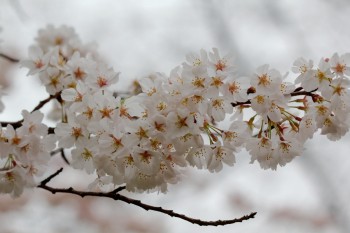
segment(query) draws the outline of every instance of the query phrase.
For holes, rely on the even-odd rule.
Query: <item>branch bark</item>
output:
[[[30,112],[33,112],[37,110],[39,110],[43,107],[50,101],[53,99],[60,99],[60,96],[61,92],[59,92],[54,95],[51,95],[45,99],[40,101],[36,107],[34,107],[34,109]],[[5,127],[10,124],[11,125],[15,128],[15,129],[20,127],[22,125],[23,119],[15,122],[0,122],[1,123],[1,127]],[[50,127],[49,132],[49,133],[51,132],[52,133],[53,131]]]
[[[253,212],[247,215],[237,218],[226,220],[206,221],[199,219],[189,217],[183,214],[180,214],[171,210],[156,206],[149,205],[144,203],[139,200],[133,199],[120,194],[118,193],[126,188],[123,186],[119,187],[110,192],[96,192],[82,191],[76,190],[72,187],[66,188],[56,188],[48,186],[47,183],[51,181],[55,177],[59,175],[63,171],[63,167],[42,181],[37,187],[48,191],[53,194],[58,193],[67,193],[80,196],[82,198],[86,196],[105,197],[110,198],[114,200],[119,200],[129,204],[135,205],[146,210],[150,210],[158,212],[190,222],[190,223],[202,226],[215,226],[226,225],[245,221],[246,220],[254,218],[257,213]]]
[[[301,96],[303,95],[313,97],[313,98],[318,96],[319,95],[313,93],[318,90],[319,89],[317,89],[310,91],[301,91],[304,89],[301,87],[296,88],[291,94],[290,92],[290,96]],[[245,102],[237,102],[233,103],[232,101],[231,106],[234,107],[235,107],[248,104],[251,104],[251,102],[252,101],[248,100]]]
[[[15,63],[19,62],[19,60],[11,57],[7,55],[0,53],[0,57],[5,59],[11,62]]]
[[[51,151],[50,155],[53,156],[59,153],[60,153],[62,158],[65,162],[67,165],[71,165],[70,164],[67,158],[65,153],[64,148],[61,148],[57,149],[53,151]]]

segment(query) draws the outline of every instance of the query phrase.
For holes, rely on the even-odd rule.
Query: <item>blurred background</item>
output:
[[[59,26],[63,24],[74,27],[84,43],[96,42],[101,56],[117,71],[121,72],[120,90],[124,89],[136,78],[141,78],[154,71],[169,73],[171,69],[183,62],[188,52],[197,52],[202,48],[209,50],[213,47],[218,47],[222,54],[232,51],[235,55],[240,75],[249,75],[256,67],[267,63],[284,73],[289,72],[294,60],[300,56],[317,61],[322,57],[331,57],[335,51],[341,54],[350,51],[350,3],[346,0],[278,0],[249,0],[245,1],[227,0],[190,1],[186,0],[141,1],[83,0],[78,1],[58,0],[0,0],[0,52],[19,59],[26,58],[28,46],[33,44],[38,30],[50,23]],[[222,227],[201,227],[154,212],[147,212],[140,208],[102,198],[82,198],[61,194],[53,195],[41,190],[27,191],[19,200],[0,195],[0,232],[8,233],[115,232],[170,232],[243,232],[247,233],[266,232],[350,233],[350,184],[349,135],[336,142],[329,141],[323,136],[317,135],[307,143],[303,155],[286,166],[275,171],[262,171],[258,164],[249,164],[249,157],[244,150],[236,155],[237,162],[234,167],[225,167],[223,171],[217,174],[191,169],[185,172],[182,183],[171,186],[167,194],[124,194],[157,206],[161,206],[192,217],[210,220],[235,218],[254,211],[258,212],[255,219]],[[26,77],[27,70],[0,58],[0,82],[7,94],[2,98],[6,106],[5,111],[0,114],[0,121],[18,121],[22,109],[30,110],[47,95],[35,77]],[[51,184],[63,187],[72,186],[83,189],[88,184],[83,173],[67,168],[61,177],[55,179]],[[58,157],[52,160],[54,167],[63,166],[63,161]]]

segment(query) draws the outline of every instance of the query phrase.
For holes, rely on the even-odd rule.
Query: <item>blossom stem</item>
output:
[[[216,133],[220,135],[220,134],[224,131],[212,125],[208,125],[209,129],[211,129]]]
[[[272,132],[272,122],[269,118],[268,121],[268,138],[270,138],[271,140],[272,135],[271,130]]]
[[[261,125],[260,130],[258,134],[258,138],[262,138],[261,137],[263,131],[263,128],[264,120],[261,120]]]
[[[289,123],[291,127],[294,131],[298,131],[298,127],[299,128],[297,124],[296,126],[296,123],[291,119],[292,118],[288,116],[287,117],[286,112],[282,112],[282,113],[287,119],[287,120]]]

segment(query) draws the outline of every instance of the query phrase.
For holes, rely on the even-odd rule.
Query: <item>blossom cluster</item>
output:
[[[300,58],[295,61],[292,71],[298,75],[294,83],[287,82],[287,76],[266,65],[260,67],[249,77],[238,77],[232,55],[221,56],[216,48],[209,52],[202,50],[197,54],[193,53],[186,56],[186,61],[168,74],[154,73],[136,82],[139,87],[138,91],[127,97],[122,97],[112,91],[119,79],[119,73],[99,60],[97,53],[91,46],[82,44],[73,29],[65,26],[57,28],[50,26],[39,31],[36,45],[29,48],[29,59],[20,63],[29,69],[28,75],[38,75],[48,93],[56,98],[61,113],[53,131],[48,134],[47,126],[42,123],[43,114],[38,111],[31,113],[23,112],[24,120],[21,127],[14,129],[10,123],[0,134],[1,159],[7,161],[1,170],[0,192],[14,192],[18,196],[22,190],[15,187],[34,186],[33,175],[41,174],[50,157],[50,152],[56,147],[70,150],[71,154],[70,165],[75,168],[83,170],[90,174],[96,174],[96,179],[89,188],[100,188],[107,184],[113,186],[125,184],[128,191],[156,191],[166,192],[168,184],[173,184],[179,181],[182,169],[189,166],[216,172],[220,171],[225,163],[232,167],[235,162],[235,154],[243,148],[249,152],[252,164],[256,160],[263,169],[275,169],[279,166],[283,166],[302,153],[304,143],[319,129],[331,140],[337,140],[347,132],[350,124],[349,117],[350,54],[339,55],[335,54],[330,58],[322,58],[317,66],[313,66],[313,61]]]
[[[19,196],[23,191],[24,187],[36,187],[38,180],[43,174],[46,171],[48,162],[51,158],[50,152],[56,147],[56,136],[52,134],[48,134],[48,127],[42,123],[44,116],[44,114],[38,111],[30,113],[24,109],[22,113],[24,119],[21,126],[16,129],[10,124],[0,130],[0,161],[3,162],[0,172],[0,193],[9,193],[15,197]]]

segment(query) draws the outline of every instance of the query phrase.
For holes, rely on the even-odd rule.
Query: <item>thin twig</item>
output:
[[[60,152],[64,149],[63,148],[59,148],[50,152],[50,155],[53,156],[59,153],[62,153]]]
[[[317,91],[317,89],[310,91],[300,91],[304,88],[300,87],[299,87],[297,88],[291,93],[289,94],[292,96],[300,96],[302,95],[309,96],[313,97],[318,95],[313,93],[313,92]],[[241,102],[231,103],[231,106],[234,107],[240,106],[248,104],[251,104],[251,102],[252,101],[248,100],[245,102]]]
[[[63,170],[63,168],[58,169],[55,173],[54,173],[42,181],[40,183],[38,187],[43,186],[44,186],[49,182],[55,177],[60,174]]]
[[[7,55],[0,53],[0,57],[1,57],[11,62],[15,63],[19,62],[19,60],[11,57]]]
[[[5,121],[1,122],[1,127],[6,127],[7,125],[11,125],[15,128],[13,129],[19,128],[22,124],[23,120],[19,120],[21,121],[13,122],[7,122]]]
[[[63,147],[61,151],[61,156],[64,161],[65,161],[67,165],[71,165],[70,164],[66,156]]]
[[[312,90],[311,92],[305,91],[300,91],[296,92],[293,92],[289,95],[294,96],[304,95],[308,96],[312,96],[316,95],[312,93]]]
[[[38,104],[31,112],[33,112],[40,109],[44,106],[50,101],[53,99],[57,99],[61,97],[60,96],[61,92],[59,92],[54,95],[51,95],[45,99],[40,101]],[[0,122],[1,123],[1,127],[6,127],[8,125],[12,125],[15,129],[20,127],[22,125],[23,119],[15,122]],[[53,129],[49,128],[49,133],[53,134]]]
[[[65,154],[64,148],[58,148],[58,149],[51,151],[50,155],[53,156],[59,153],[60,153],[62,158],[66,163],[66,164],[70,165],[70,164]]]
[[[298,92],[304,89],[302,88],[304,87],[300,87],[296,88],[293,92]]]
[[[33,112],[40,109],[46,104],[53,99],[56,99],[60,97],[61,93],[62,92],[57,92],[55,95],[51,95],[45,99],[39,102],[39,104],[30,112]]]
[[[231,103],[232,107],[240,106],[243,105],[247,104],[251,104],[251,101],[249,100],[245,102],[241,102]]]
[[[172,210],[164,209],[165,208],[149,205],[144,203],[139,200],[133,199],[120,194],[118,193],[126,188],[125,186],[121,186],[110,192],[100,192],[78,191],[71,187],[69,188],[54,188],[46,185],[48,182],[62,172],[64,168],[61,168],[53,174],[41,182],[38,187],[48,191],[54,194],[57,193],[67,193],[77,195],[83,198],[83,197],[87,196],[104,197],[110,198],[114,200],[119,200],[125,202],[129,204],[135,205],[146,210],[150,210],[158,212],[174,217],[182,219],[188,222],[202,226],[213,226],[226,225],[241,222],[250,219],[254,218],[257,212],[253,212],[247,215],[238,218],[226,220],[206,221],[199,219],[189,217],[183,214],[176,213]]]
[[[126,203],[135,205],[140,207],[148,211],[148,210],[152,210],[154,211],[163,213],[172,217],[174,217],[182,219],[193,224],[196,224],[202,226],[214,226],[227,225],[235,223],[242,222],[249,219],[254,218],[257,213],[253,212],[247,215],[245,215],[239,218],[236,218],[227,220],[223,220],[207,221],[186,216],[187,215],[177,213],[172,210],[163,209],[162,207],[158,207],[142,203],[140,200],[136,200],[116,193],[115,197],[110,197],[116,200],[120,200],[126,202]]]

